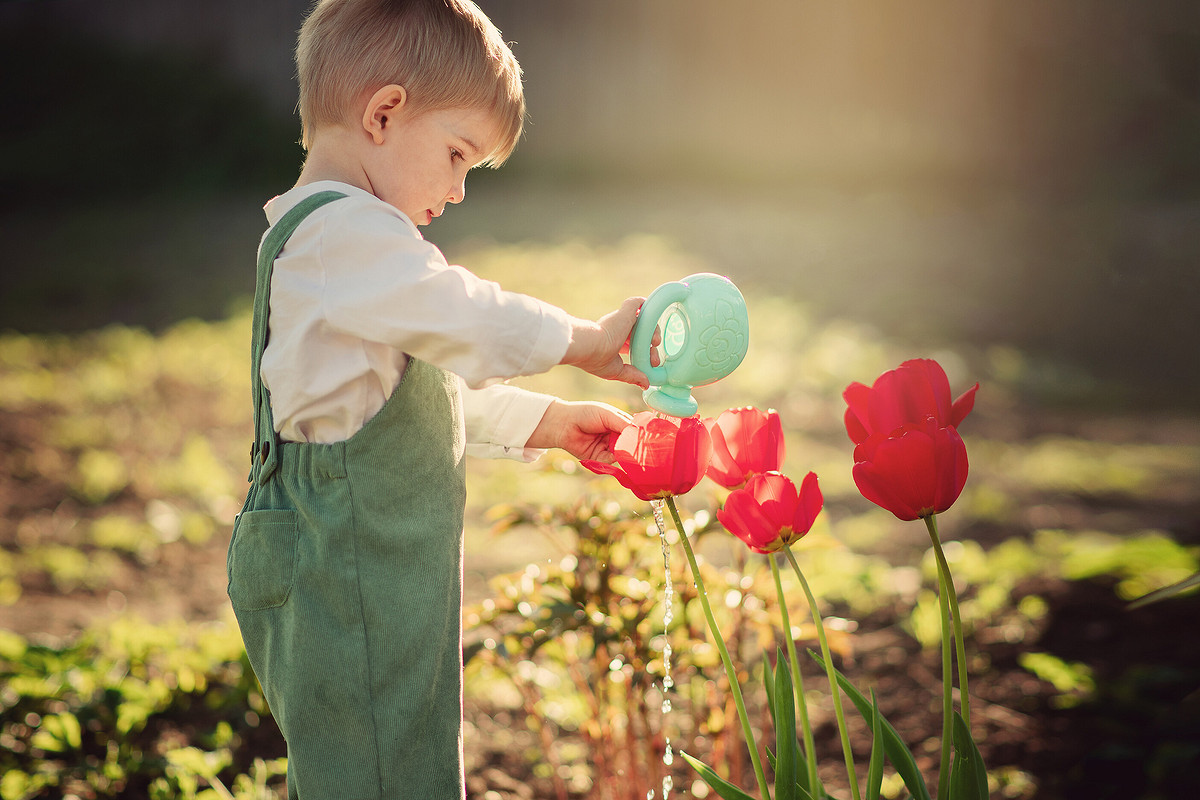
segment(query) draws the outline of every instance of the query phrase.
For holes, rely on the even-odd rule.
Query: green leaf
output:
[[[768,701],[767,705],[772,718],[772,724],[774,725],[776,721],[774,677],[770,663],[768,658],[763,657],[763,681]]]
[[[871,689],[871,708],[872,744],[866,786],[866,800],[879,800],[881,792],[883,773],[882,716],[879,712],[877,699],[874,689]]]
[[[784,654],[780,649],[777,658],[777,667],[775,671],[774,702],[775,707],[777,759],[775,771],[775,800],[796,800],[796,770],[797,750],[795,702],[790,673]]]
[[[27,790],[32,782],[29,775],[16,769],[7,771],[0,780],[0,799],[5,800],[22,800],[26,795]]]
[[[702,779],[724,800],[755,800],[755,799],[731,783],[722,778],[708,766],[684,752],[681,752],[682,757],[699,773]]]
[[[887,757],[901,777],[906,787],[916,800],[932,800],[927,787],[911,752],[890,723],[880,714],[883,746]],[[864,719],[870,720],[871,706],[866,699],[841,672],[834,668],[839,685],[854,704]],[[824,668],[824,662],[814,651],[808,650],[809,655]]]
[[[6,630],[0,630],[0,660],[15,662],[22,658],[27,651],[28,647],[26,640],[16,633]]]
[[[956,800],[989,800],[986,770],[982,756],[961,716],[956,711],[953,728],[954,755],[950,776],[950,796]]]
[[[60,714],[48,715],[43,718],[39,727],[30,740],[33,747],[51,752],[66,752],[79,750],[81,746],[81,726],[74,714],[66,711]]]
[[[799,738],[795,735],[794,710],[795,701],[790,669],[781,654],[778,662],[787,673],[789,692],[793,699],[793,746],[794,752],[793,763],[798,800],[813,800],[810,788],[810,776],[804,751]],[[763,658],[764,685],[768,698],[768,703],[773,725],[777,724],[775,677],[768,659]],[[775,754],[767,747],[767,754],[772,770],[777,770]]]
[[[803,753],[798,747],[795,762],[797,768],[796,775],[796,784],[797,800],[812,800],[812,795],[809,789],[807,767],[803,757]],[[769,747],[765,748],[769,766],[773,771],[776,767],[776,758],[773,751]],[[830,796],[822,793],[822,798]]]

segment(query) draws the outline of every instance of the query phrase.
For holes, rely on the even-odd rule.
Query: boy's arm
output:
[[[577,318],[557,307],[522,294],[507,291],[461,267],[448,265],[440,251],[424,240],[404,217],[376,198],[357,197],[331,205],[307,234],[315,265],[305,279],[320,288],[323,320],[331,330],[371,342],[379,342],[463,377],[469,385],[479,388],[499,380],[544,372],[556,364],[571,364],[601,377],[647,387],[645,375],[622,361],[620,352],[627,341],[642,300],[631,297],[619,309],[594,322]]]
[[[461,267],[449,265],[438,249],[423,239],[409,221],[387,204],[363,193],[322,208],[288,243],[295,252],[304,254],[306,272],[294,279],[303,282],[304,290],[317,294],[319,320],[314,321],[327,332],[383,345],[461,376],[469,385],[477,388],[518,376],[541,373],[560,363],[569,347],[575,318],[560,308],[520,293],[507,291]],[[277,286],[287,270],[277,269],[273,281]]]
[[[590,402],[569,402],[507,384],[497,384],[481,389],[470,389],[463,384],[461,388],[466,432],[466,453],[472,457],[499,458],[533,461],[550,448],[562,449],[580,460],[590,459],[610,463],[613,459],[609,446],[611,433],[621,431],[631,419],[629,415],[607,404]]]

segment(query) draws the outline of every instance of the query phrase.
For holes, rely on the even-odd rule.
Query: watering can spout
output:
[[[745,302],[739,290],[728,278],[712,273],[698,273],[660,286],[647,297],[631,335],[630,363],[648,376],[651,385],[643,394],[644,401],[653,409],[675,417],[689,417],[697,414],[698,404],[690,392],[693,388],[710,384],[727,376],[741,363],[748,349],[748,317]],[[655,328],[661,331],[660,364],[651,364]]]

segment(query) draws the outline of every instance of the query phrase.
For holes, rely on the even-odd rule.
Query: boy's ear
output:
[[[367,104],[362,120],[364,129],[376,144],[382,144],[389,125],[394,123],[397,116],[405,104],[407,99],[406,91],[402,86],[391,84],[378,89],[371,97]]]

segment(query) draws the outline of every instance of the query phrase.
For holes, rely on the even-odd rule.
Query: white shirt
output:
[[[330,189],[348,196],[314,210],[295,230],[274,263],[270,299],[270,335],[262,358],[261,377],[270,392],[276,428],[283,440],[328,443],[348,439],[381,409],[402,376],[409,355],[456,374],[463,380],[463,410],[469,454],[533,459],[540,453],[523,447],[553,398],[499,383],[507,378],[543,372],[562,361],[570,339],[570,318],[561,308],[506,290],[448,262],[403,213],[366,191],[339,182],[323,181],[292,189],[267,203],[264,209],[272,226],[304,197]]]

